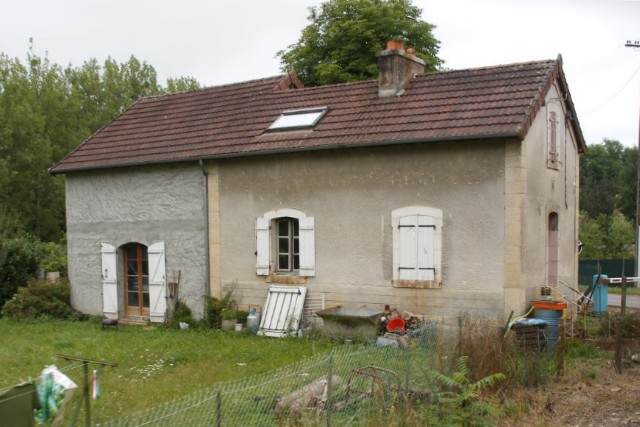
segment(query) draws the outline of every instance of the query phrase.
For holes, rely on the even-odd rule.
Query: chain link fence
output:
[[[379,338],[377,345],[342,345],[335,348],[331,353],[302,361],[296,364],[260,375],[218,385],[214,388],[201,391],[131,416],[99,424],[100,427],[164,426],[246,426],[302,425],[360,425],[372,422],[382,426],[393,417],[395,422],[410,401],[424,401],[428,394],[428,373],[430,368],[442,368],[442,364],[453,362],[452,358],[443,358],[443,347],[455,342],[450,333],[439,333],[446,329],[455,334],[455,325],[450,328],[444,323],[425,323],[417,331],[411,331],[405,337],[395,336]]]

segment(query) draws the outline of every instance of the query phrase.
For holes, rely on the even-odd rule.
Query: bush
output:
[[[31,280],[26,287],[20,288],[10,300],[5,303],[2,311],[2,315],[16,320],[31,320],[43,318],[70,319],[84,319],[86,316],[72,308],[70,302],[70,292],[68,282],[64,281],[57,283],[50,283],[43,280]]]
[[[22,237],[6,240],[0,243],[0,307],[4,306],[7,301],[14,296],[18,288],[25,286],[29,280],[35,277],[37,273],[39,261],[41,257],[41,252],[38,240],[32,236],[27,235]]]
[[[42,258],[39,266],[45,271],[50,272],[61,272],[62,276],[66,276],[67,264],[66,243],[62,243],[46,242],[41,245],[42,251]]]

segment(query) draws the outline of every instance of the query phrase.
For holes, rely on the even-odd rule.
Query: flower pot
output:
[[[226,319],[222,320],[222,330],[228,331],[232,331],[235,329],[235,325],[237,322],[237,320],[235,319]]]

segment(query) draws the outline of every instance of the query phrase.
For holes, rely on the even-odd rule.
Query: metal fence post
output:
[[[326,426],[329,427],[331,426],[332,406],[332,397],[331,395],[332,391],[332,387],[333,366],[335,354],[336,349],[333,349],[329,358],[328,372],[327,377],[327,398],[325,404],[326,422]]]
[[[221,427],[222,424],[221,419],[221,390],[216,391],[215,406],[215,426],[217,427]]]

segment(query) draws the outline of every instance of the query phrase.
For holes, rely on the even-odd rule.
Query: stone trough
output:
[[[315,312],[323,321],[323,328],[325,335],[334,336],[371,339],[376,337],[381,318],[385,314],[382,311],[364,306],[358,307],[335,306]]]

